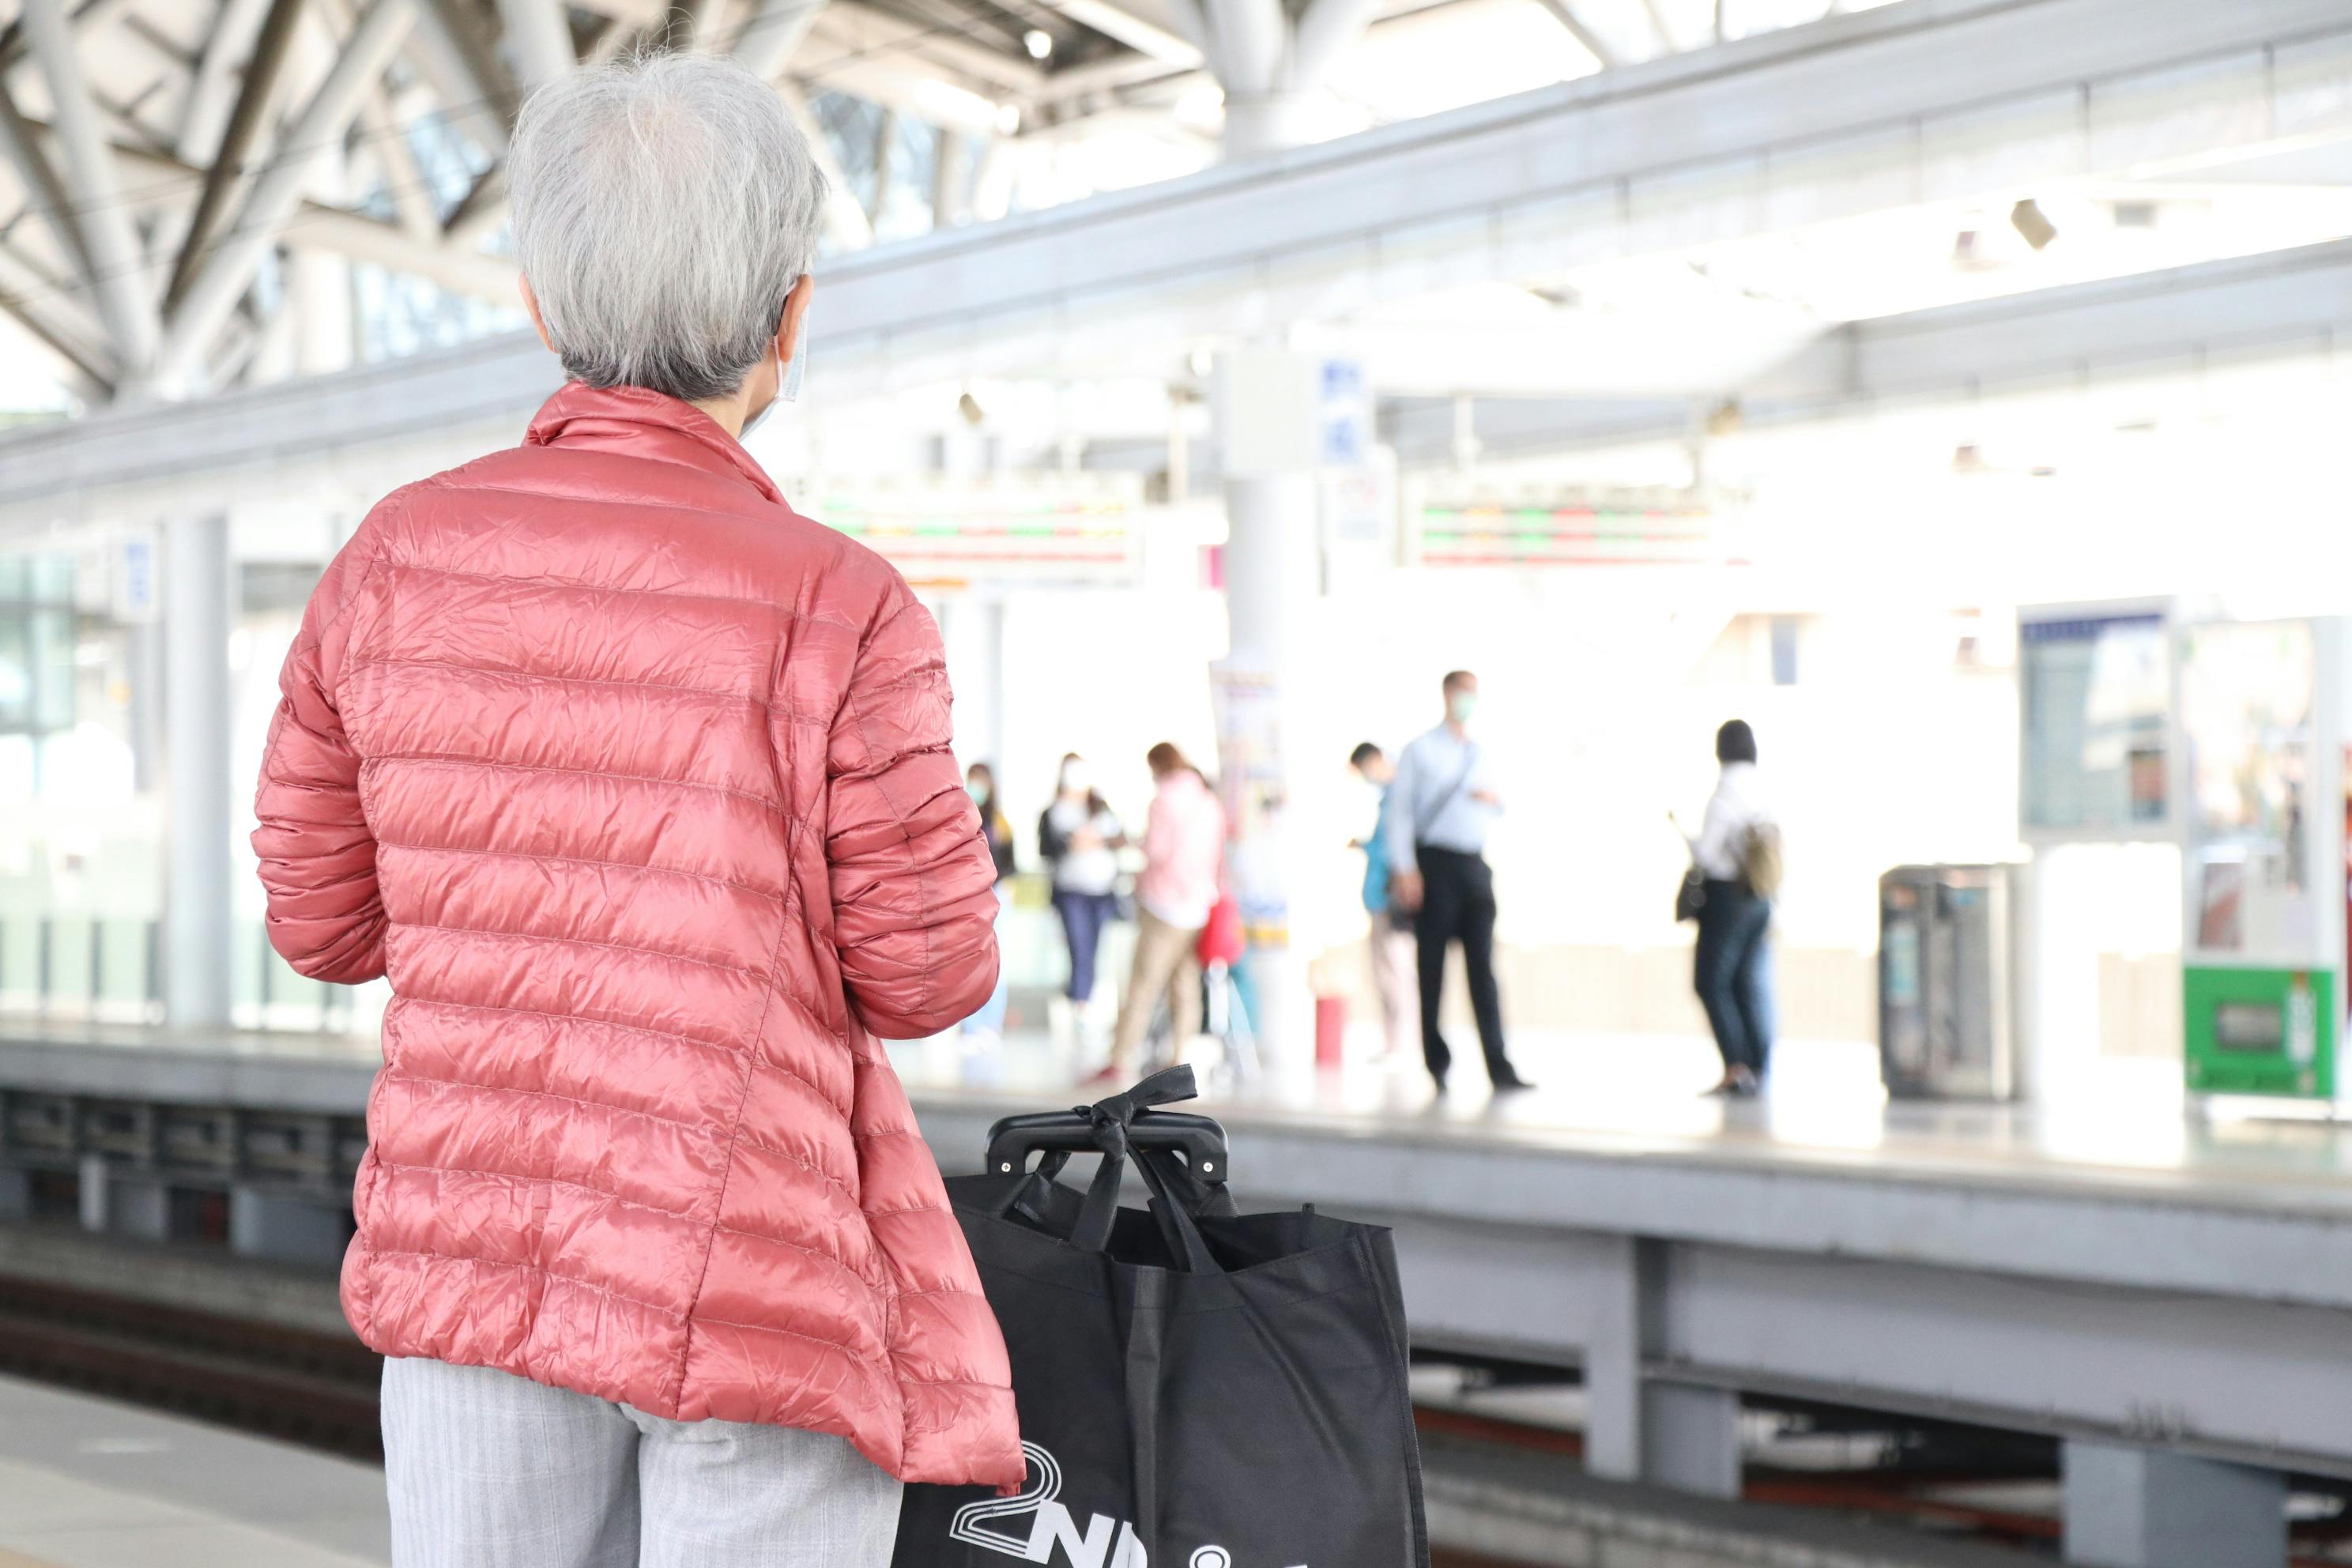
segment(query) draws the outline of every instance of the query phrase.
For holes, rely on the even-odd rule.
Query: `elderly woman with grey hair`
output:
[[[399,1568],[879,1568],[890,1559],[901,1479],[1017,1489],[1024,1475],[1003,1341],[881,1040],[940,1032],[986,1003],[997,977],[992,856],[949,749],[949,691],[933,621],[886,563],[791,510],[738,437],[798,380],[824,185],[802,136],[767,84],[719,59],[668,55],[579,73],[534,95],[517,123],[509,163],[515,236],[532,317],[572,378],[533,419],[524,444],[402,489],[378,505],[322,578],[286,664],[257,805],[271,942],[299,971],[334,983],[391,978],[341,1300],[359,1337],[387,1357],[382,1407]]]

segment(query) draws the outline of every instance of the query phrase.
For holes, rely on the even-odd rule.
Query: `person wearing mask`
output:
[[[1418,1026],[1415,941],[1412,916],[1392,904],[1390,887],[1391,868],[1388,845],[1387,799],[1396,771],[1378,745],[1365,741],[1351,752],[1350,767],[1380,794],[1370,834],[1354,844],[1367,858],[1361,898],[1370,921],[1369,945],[1371,968],[1382,1011],[1385,1035],[1381,1056],[1384,1060],[1403,1051]]]
[[[1469,991],[1490,1082],[1497,1092],[1531,1089],[1507,1057],[1492,954],[1496,910],[1492,873],[1483,853],[1493,821],[1504,809],[1482,747],[1468,730],[1478,701],[1478,679],[1468,670],[1454,670],[1443,678],[1444,721],[1406,745],[1386,797],[1383,816],[1392,902],[1414,917],[1422,1038],[1426,1066],[1441,1095],[1446,1089],[1453,1054],[1440,1028],[1440,1007],[1447,950],[1456,941],[1462,945]]]
[[[1040,853],[1049,868],[1053,904],[1063,926],[1070,960],[1070,976],[1066,994],[1073,1007],[1083,1013],[1094,995],[1097,962],[1103,930],[1117,914],[1118,851],[1128,843],[1122,824],[1095,787],[1092,767],[1075,752],[1062,758],[1055,797],[1041,815],[1038,829]]]
[[[1705,879],[1695,954],[1695,985],[1724,1061],[1723,1078],[1711,1093],[1744,1097],[1758,1094],[1769,1071],[1774,1026],[1769,972],[1769,936],[1780,862],[1778,829],[1759,781],[1757,740],[1749,724],[1735,719],[1720,727],[1715,742],[1720,774],[1696,837],[1688,840],[1693,861]]]
[[[505,164],[522,302],[568,374],[516,446],[397,490],[372,510],[320,580],[286,659],[260,772],[253,836],[272,947],[306,977],[391,983],[340,1297],[358,1339],[384,1358],[381,1405],[392,1557],[405,1568],[588,1568],[624,1562],[722,1568],[886,1568],[906,1480],[1016,1489],[1026,1473],[1002,1334],[883,1041],[937,1034],[984,1003],[999,973],[989,847],[949,750],[950,683],[933,617],[880,555],[794,511],[739,437],[795,386],[827,186],[803,134],[765,79],[721,58],[676,52],[574,70],[523,103]]]
[[[1012,827],[998,804],[992,768],[986,763],[974,763],[966,772],[966,790],[979,813],[994,868],[999,924],[1011,900],[1009,881],[1015,870]],[[1009,982],[1001,969],[997,984],[986,1005],[961,1024],[961,1032],[969,1047],[982,1047],[1002,1040],[1009,1003]]]
[[[1163,741],[1151,748],[1146,758],[1156,784],[1143,844],[1146,864],[1137,886],[1139,929],[1130,979],[1118,1016],[1110,1061],[1096,1077],[1097,1081],[1125,1080],[1137,1070],[1137,1054],[1161,996],[1171,1005],[1173,1058],[1180,1060],[1202,1025],[1202,973],[1196,950],[1219,893],[1226,825],[1223,808],[1199,772],[1174,744]]]

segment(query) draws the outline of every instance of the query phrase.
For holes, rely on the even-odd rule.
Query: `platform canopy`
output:
[[[836,190],[827,237],[835,252],[1198,170],[1250,119],[1249,145],[1321,139],[1869,5],[1839,0],[5,0],[0,21],[0,364],[29,366],[13,404],[79,405],[178,397],[449,343],[516,324],[513,268],[504,255],[503,150],[518,106],[534,85],[626,51],[692,46],[730,53],[770,78],[815,140]]]

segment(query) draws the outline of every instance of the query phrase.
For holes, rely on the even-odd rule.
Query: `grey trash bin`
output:
[[[1891,1097],[2009,1100],[2016,1088],[2016,867],[2002,865],[1900,867],[1885,873],[1880,879],[1879,1039],[1882,1077]]]

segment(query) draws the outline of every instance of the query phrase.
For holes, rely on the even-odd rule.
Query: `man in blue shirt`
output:
[[[1350,754],[1350,767],[1381,793],[1370,835],[1354,843],[1367,857],[1362,898],[1370,921],[1369,942],[1371,968],[1382,1009],[1385,1036],[1381,1057],[1385,1060],[1406,1047],[1418,1026],[1416,967],[1412,916],[1392,906],[1390,896],[1391,861],[1388,849],[1387,805],[1395,770],[1379,746],[1366,741]]]
[[[1493,939],[1496,910],[1491,870],[1484,857],[1487,834],[1503,804],[1493,784],[1482,749],[1467,730],[1477,705],[1478,683],[1474,673],[1458,669],[1444,677],[1445,720],[1405,747],[1385,801],[1383,828],[1393,902],[1414,914],[1424,1061],[1441,1094],[1446,1088],[1452,1056],[1440,1029],[1439,1015],[1446,951],[1454,941],[1463,945],[1469,991],[1490,1080],[1498,1092],[1529,1088],[1507,1058],[1493,960]]]

